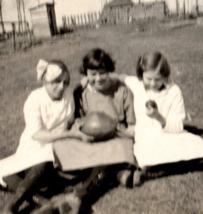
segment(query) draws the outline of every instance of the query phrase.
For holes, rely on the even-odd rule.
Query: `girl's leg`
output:
[[[61,194],[55,197],[53,197],[51,201],[40,208],[34,212],[35,214],[54,213],[54,210],[58,210],[59,213],[65,213],[69,211],[67,210],[71,210],[71,214],[78,214],[81,206],[82,200],[83,197],[86,196],[87,192],[87,188],[89,187],[92,180],[95,176],[95,171],[91,169],[86,169],[88,170],[80,171],[78,175],[77,174],[74,176],[74,172],[61,173],[60,171],[60,176],[62,175],[65,180],[67,177],[68,184],[70,184],[70,180],[68,179],[73,179],[73,182],[71,182],[73,186],[73,192],[65,194]]]
[[[25,173],[23,170],[23,172],[16,174],[4,177],[3,176],[3,181],[5,182],[7,186],[7,190],[12,192],[16,192],[17,188],[19,184],[25,177]]]
[[[131,188],[133,185],[133,173],[135,169],[135,167],[129,164],[119,164],[115,165],[111,167],[109,167],[108,172],[109,170],[108,175],[109,173],[112,174],[114,176],[116,176],[116,179],[119,184],[126,187]]]
[[[16,192],[9,200],[6,204],[3,210],[3,214],[11,214],[14,212],[18,211],[19,207],[26,198],[32,195],[34,191],[38,188],[40,183],[48,176],[49,176],[51,172],[52,175],[53,166],[52,163],[43,163],[30,168],[26,173],[25,178],[20,181],[17,187]],[[51,178],[50,176],[49,180]]]
[[[147,167],[143,167],[142,169],[137,168],[134,172],[133,177],[133,186],[138,186],[142,185],[144,179],[146,175],[147,169]]]

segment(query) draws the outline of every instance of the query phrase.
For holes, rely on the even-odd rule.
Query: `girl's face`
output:
[[[50,82],[46,82],[46,73],[45,76],[44,85],[46,89],[47,92],[52,100],[59,100],[61,99],[66,88],[68,87],[69,83],[69,76],[67,72],[62,72],[62,74],[54,80]]]
[[[109,85],[109,72],[106,72],[108,71],[102,69],[98,70],[87,69],[87,76],[89,84],[93,87],[94,90],[99,91],[103,91],[107,89]]]
[[[159,69],[154,69],[156,70],[148,70],[143,72],[143,80],[145,87],[147,90],[158,91],[160,90],[165,82],[165,78],[161,76],[160,71],[159,73]]]

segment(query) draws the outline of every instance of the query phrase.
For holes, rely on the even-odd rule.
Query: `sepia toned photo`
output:
[[[203,209],[203,91],[203,0],[45,0],[0,0],[0,177],[0,214],[177,214],[203,214]]]

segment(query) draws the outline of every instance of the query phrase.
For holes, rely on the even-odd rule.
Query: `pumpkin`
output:
[[[81,129],[82,132],[86,134],[94,137],[94,141],[102,141],[107,140],[113,137],[116,130],[117,125],[116,121],[109,117],[109,116],[102,112],[91,112],[85,116],[83,125]]]

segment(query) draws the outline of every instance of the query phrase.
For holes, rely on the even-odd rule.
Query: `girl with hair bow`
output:
[[[3,214],[11,214],[17,212],[20,206],[25,199],[32,197],[34,190],[39,187],[39,184],[42,180],[48,182],[53,179],[54,171],[53,163],[55,162],[52,146],[54,141],[67,138],[78,138],[87,141],[91,141],[92,137],[86,135],[80,132],[79,126],[75,126],[71,127],[74,121],[74,112],[75,108],[72,93],[68,88],[70,80],[70,75],[67,67],[62,61],[54,60],[47,62],[43,60],[40,60],[37,66],[37,80],[43,83],[43,86],[31,92],[24,104],[24,110],[25,128],[21,136],[19,145],[15,154],[0,161],[0,183],[1,185],[16,193],[10,197],[3,210]]]

